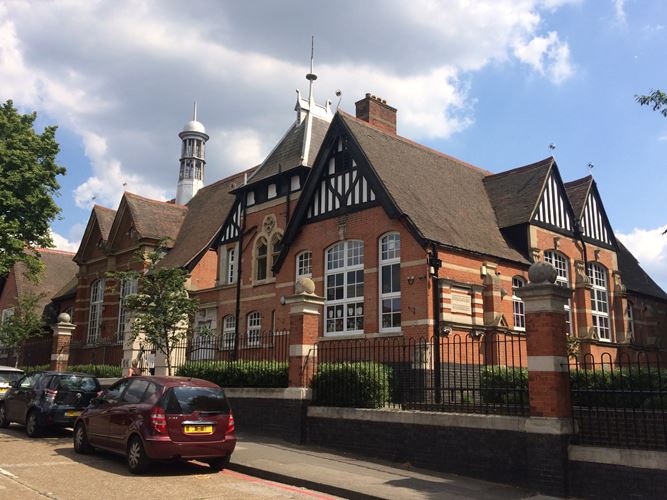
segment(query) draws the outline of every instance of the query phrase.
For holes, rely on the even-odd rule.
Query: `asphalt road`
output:
[[[0,429],[0,499],[101,499],[149,499],[153,498],[206,499],[212,498],[241,499],[259,498],[324,499],[335,498],[317,492],[264,480],[229,470],[218,473],[210,473],[208,466],[194,462],[184,462],[155,465],[147,475],[137,476],[128,473],[123,457],[99,451],[92,455],[77,455],[73,450],[71,429],[56,430],[36,439],[28,439],[22,426],[13,424],[7,429]]]

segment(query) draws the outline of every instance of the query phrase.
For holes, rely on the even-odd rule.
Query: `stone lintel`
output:
[[[324,305],[325,299],[322,297],[304,292],[304,293],[297,294],[286,298],[285,303],[290,305],[290,309],[289,314],[292,315],[301,314],[320,315],[320,308]]]
[[[563,356],[532,356],[528,355],[528,371],[551,372],[566,372],[569,370],[567,357]]]
[[[525,305],[526,313],[537,313],[541,312],[550,313],[560,313],[565,314],[564,308],[573,291],[569,288],[549,283],[541,283],[539,284],[530,284],[516,290],[515,293],[524,301]]]
[[[310,344],[294,344],[289,346],[289,357],[317,357],[317,350],[314,345]]]

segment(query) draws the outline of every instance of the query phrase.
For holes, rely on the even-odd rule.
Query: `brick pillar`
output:
[[[75,329],[75,325],[71,323],[71,319],[68,313],[61,313],[58,317],[56,324],[52,325],[53,335],[50,370],[61,371],[66,371],[69,363],[69,358],[71,338],[72,333]]]
[[[318,337],[318,329],[321,318],[320,310],[325,298],[317,296],[314,292],[315,284],[308,278],[300,278],[296,285],[296,295],[286,298],[286,302],[290,307],[289,358],[289,387],[297,387],[301,388],[308,387],[314,373],[317,359],[316,344]]]
[[[555,285],[556,271],[549,263],[537,262],[529,270],[530,284],[515,291],[525,302],[526,318],[526,341],[528,364],[528,380],[530,407],[530,417],[526,423],[526,439],[527,477],[534,487],[547,494],[562,496],[567,496],[569,435],[572,431],[571,402],[568,367],[566,321],[564,306],[571,295],[571,289]]]

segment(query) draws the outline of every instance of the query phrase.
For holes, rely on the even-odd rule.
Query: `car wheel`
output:
[[[6,410],[4,404],[0,406],[0,428],[6,428],[10,425],[10,421],[7,416]]]
[[[88,454],[94,452],[94,449],[91,445],[88,439],[87,434],[85,427],[83,423],[79,422],[76,426],[74,433],[73,438],[74,449],[76,453],[83,454]]]
[[[38,416],[37,412],[33,410],[28,415],[26,425],[26,432],[29,437],[38,437],[40,433],[41,429],[39,423]]]
[[[208,463],[211,470],[215,472],[220,472],[228,466],[230,462],[230,455],[225,457],[220,457],[213,459],[208,460]]]
[[[128,444],[127,453],[127,462],[129,471],[134,474],[139,474],[145,471],[150,466],[150,460],[146,454],[144,447],[140,438],[136,437],[133,437]]]

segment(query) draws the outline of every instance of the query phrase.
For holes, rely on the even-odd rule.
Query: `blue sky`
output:
[[[208,183],[259,162],[294,119],[295,89],[307,90],[304,74],[308,64],[310,36],[316,36],[317,100],[335,99],[336,88],[343,92],[340,108],[353,113],[355,101],[371,91],[399,109],[399,134],[494,172],[537,161],[551,154],[549,143],[566,182],[593,173],[614,229],[663,288],[667,288],[666,197],[667,119],[634,102],[634,95],[667,86],[667,4],[661,1],[581,0],[410,1],[356,2],[257,1],[245,6],[237,2],[198,1],[185,8],[176,1],[106,2],[71,0],[33,3],[11,0],[0,5],[0,100],[12,98],[22,111],[37,110],[40,125],[57,123],[61,162],[69,169],[57,201],[64,211],[52,227],[60,248],[77,247],[93,202],[116,208],[123,188],[142,195],[164,199],[174,196],[178,169],[179,131],[190,116],[193,99],[199,100],[199,117],[209,132],[207,179]]]

